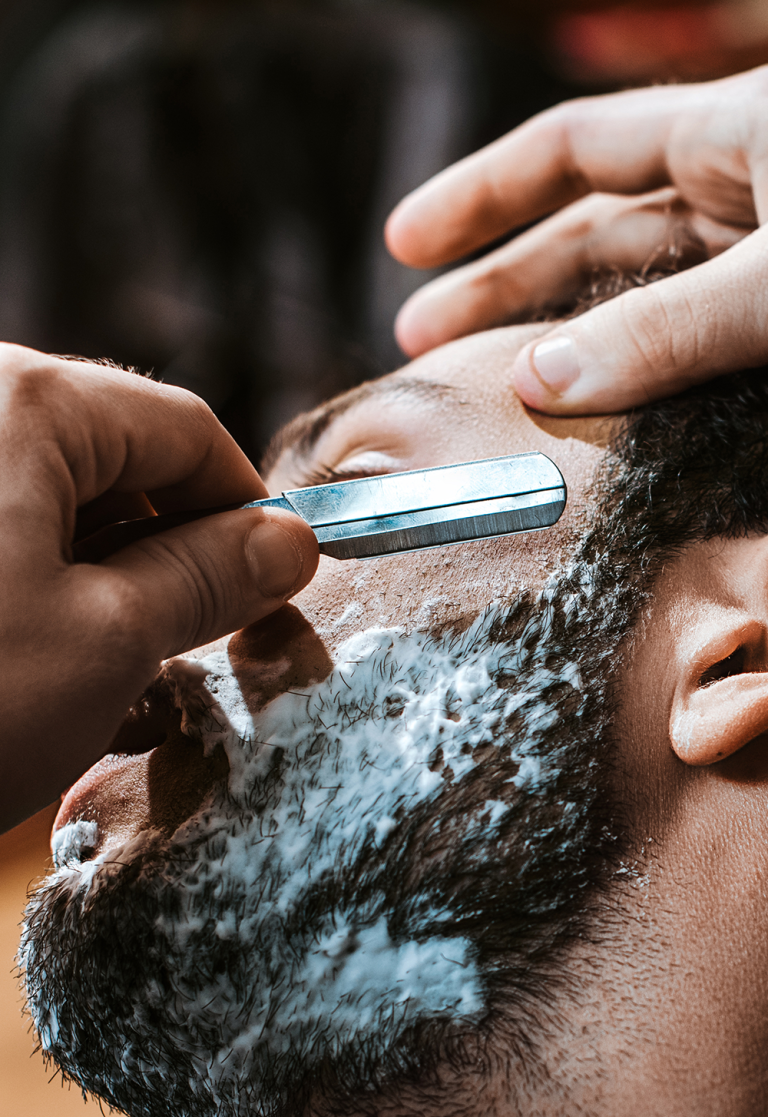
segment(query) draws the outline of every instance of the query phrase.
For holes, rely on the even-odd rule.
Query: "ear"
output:
[[[701,687],[689,684],[679,687],[674,696],[670,721],[670,737],[673,749],[680,759],[691,765],[708,765],[723,759],[737,751],[759,735],[768,731],[768,673],[756,672],[738,674]]]

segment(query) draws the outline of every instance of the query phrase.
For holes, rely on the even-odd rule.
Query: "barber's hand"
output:
[[[88,530],[131,516],[244,502],[268,495],[255,470],[203,402],[186,391],[110,368],[53,358],[20,347],[0,344],[0,688],[0,831],[52,801],[106,750],[128,709],[155,676],[163,659],[219,637],[273,611],[311,579],[317,564],[317,542],[301,518],[274,510],[234,511],[194,522],[131,545],[98,565],[72,564],[71,546],[81,505]]]
[[[526,316],[548,304],[558,304],[581,289],[595,269],[639,270],[652,261],[663,263],[667,244],[698,246],[703,263],[647,287],[634,289],[553,329],[523,350],[512,368],[512,380],[523,400],[536,409],[559,414],[614,411],[673,393],[722,372],[757,365],[768,360],[768,86],[768,66],[745,74],[706,84],[660,87],[570,102],[539,115],[505,137],[436,176],[401,202],[389,219],[386,236],[391,251],[400,260],[417,268],[443,265],[544,214],[555,214],[498,250],[423,287],[401,309],[396,328],[398,342],[409,355],[418,354],[450,339]]]

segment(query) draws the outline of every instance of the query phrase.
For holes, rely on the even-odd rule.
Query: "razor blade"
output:
[[[297,513],[315,531],[321,553],[340,559],[370,558],[544,529],[556,524],[566,506],[567,492],[565,482],[557,466],[539,451],[399,473],[380,475],[285,491],[281,496],[220,509],[168,514],[115,524],[74,545],[75,561],[97,561],[132,542],[186,522],[233,508],[278,508]]]

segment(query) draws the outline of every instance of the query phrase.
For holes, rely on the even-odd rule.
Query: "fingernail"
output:
[[[538,376],[551,391],[561,393],[573,384],[580,374],[575,345],[569,337],[561,336],[544,341],[534,348],[531,359]]]
[[[279,598],[287,596],[296,585],[301,575],[303,564],[302,556],[291,535],[272,522],[265,522],[253,529],[247,541],[246,551],[258,585],[265,597]]]

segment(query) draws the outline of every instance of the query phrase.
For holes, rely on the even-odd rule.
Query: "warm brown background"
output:
[[[22,1001],[14,971],[14,961],[19,939],[19,926],[28,886],[44,874],[49,864],[48,838],[56,808],[55,804],[0,838],[0,1117],[95,1117],[100,1111],[96,1101],[83,1102],[80,1091],[62,1086],[59,1077],[49,1082],[52,1072],[46,1069],[39,1054],[33,1054],[35,1044],[27,1021],[21,1014]]]

